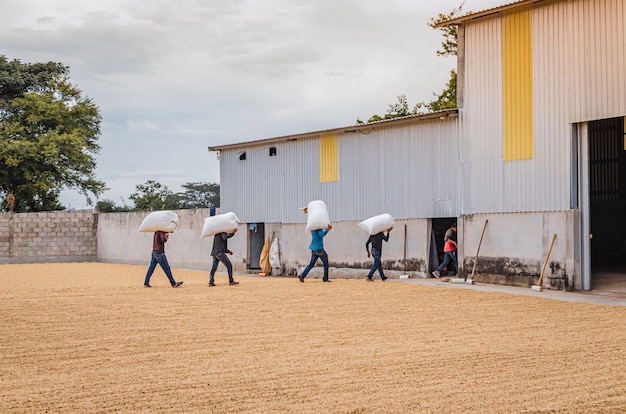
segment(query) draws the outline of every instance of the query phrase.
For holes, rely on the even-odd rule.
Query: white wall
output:
[[[130,213],[100,213],[98,222],[97,253],[98,260],[103,262],[132,264],[148,266],[151,258],[153,233],[139,233],[138,229],[147,212],[132,212]],[[200,270],[210,270],[212,259],[210,255],[213,238],[200,238],[204,219],[210,215],[210,209],[197,209],[195,210],[175,210],[180,218],[179,226],[171,235],[165,247],[165,251],[171,267]],[[230,258],[236,268],[240,269],[245,258],[246,246],[245,236],[240,237],[241,233],[245,234],[244,226],[240,225],[237,234],[229,240],[229,249],[235,253]]]
[[[488,282],[524,285],[531,284],[539,277],[553,234],[557,234],[544,279],[547,285],[580,289],[579,270],[580,246],[577,242],[578,211],[561,212],[465,215],[458,218],[459,261],[460,275],[471,274],[485,221],[489,220],[481,243],[476,274]],[[148,265],[151,257],[152,233],[141,233],[137,230],[146,213],[100,213],[98,224],[98,260],[103,262]],[[383,266],[387,276],[393,277],[408,273],[411,277],[430,277],[428,273],[431,224],[427,219],[396,220],[388,242],[383,245]],[[212,261],[210,254],[213,238],[200,238],[204,218],[209,216],[209,209],[194,210],[178,210],[180,225],[170,238],[166,246],[166,253],[171,267],[209,271]],[[364,249],[369,235],[359,227],[357,221],[333,223],[333,228],[324,239],[331,266],[331,278],[364,278],[373,262]],[[305,230],[305,224],[265,223],[265,236],[275,235],[278,239],[281,268],[272,272],[276,275],[294,276],[301,272],[310,260],[310,232]],[[230,258],[237,273],[247,273],[248,224],[240,224],[236,235],[229,240],[229,247],[234,253]],[[407,229],[406,246],[406,272],[404,266],[404,225]],[[309,276],[318,278],[322,272],[318,264]],[[221,266],[219,272],[225,271]]]

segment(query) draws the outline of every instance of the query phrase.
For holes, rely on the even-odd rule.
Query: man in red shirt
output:
[[[152,275],[158,262],[168,278],[172,287],[176,288],[180,287],[183,283],[182,281],[176,282],[173,277],[164,249],[164,245],[168,241],[169,233],[161,231],[155,231],[153,238],[153,248],[151,261],[144,282],[144,287],[148,288],[152,286],[149,283]]]
[[[442,263],[432,273],[435,278],[439,278],[441,271],[447,266],[450,261],[453,261],[455,265],[455,273],[458,273],[458,265],[456,253],[457,249],[457,243],[456,239],[457,231],[457,224],[453,223],[450,228],[446,232],[444,238],[444,259]]]

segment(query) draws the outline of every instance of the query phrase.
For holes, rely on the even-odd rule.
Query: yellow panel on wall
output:
[[[532,36],[530,14],[530,7],[524,10],[506,15],[503,20],[502,31],[502,52],[503,92],[503,157],[504,161],[527,159],[533,158],[534,145],[533,140],[533,105]]]
[[[338,181],[339,177],[338,154],[338,134],[329,134],[321,137],[320,140],[320,182],[331,182]]]

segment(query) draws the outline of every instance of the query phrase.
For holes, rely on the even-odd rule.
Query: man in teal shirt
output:
[[[329,264],[328,260],[328,256],[325,250],[324,251],[323,239],[328,232],[332,229],[332,225],[329,224],[327,229],[319,229],[311,231],[312,239],[309,248],[311,251],[311,258],[310,262],[299,277],[300,282],[304,282],[304,279],[316,263],[318,258],[321,259],[324,266],[324,271],[323,282],[330,282],[328,275]]]

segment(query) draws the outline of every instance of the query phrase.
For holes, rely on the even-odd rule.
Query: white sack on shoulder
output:
[[[158,231],[169,232],[173,232],[176,228],[179,222],[179,217],[175,212],[161,210],[149,213],[143,220],[139,228],[139,232],[154,232]]]
[[[363,221],[358,224],[364,230],[370,235],[374,235],[381,232],[385,231],[390,228],[394,227],[394,219],[389,213],[385,213],[370,218]]]
[[[329,215],[327,206],[325,202],[321,200],[316,200],[308,203],[307,208],[307,223],[306,230],[308,231],[320,229],[326,229],[330,223]]]
[[[239,220],[237,216],[232,212],[227,212],[229,213],[220,214],[213,216],[208,217],[204,219],[203,227],[201,235],[201,238],[209,237],[222,232],[230,233],[238,226]]]

